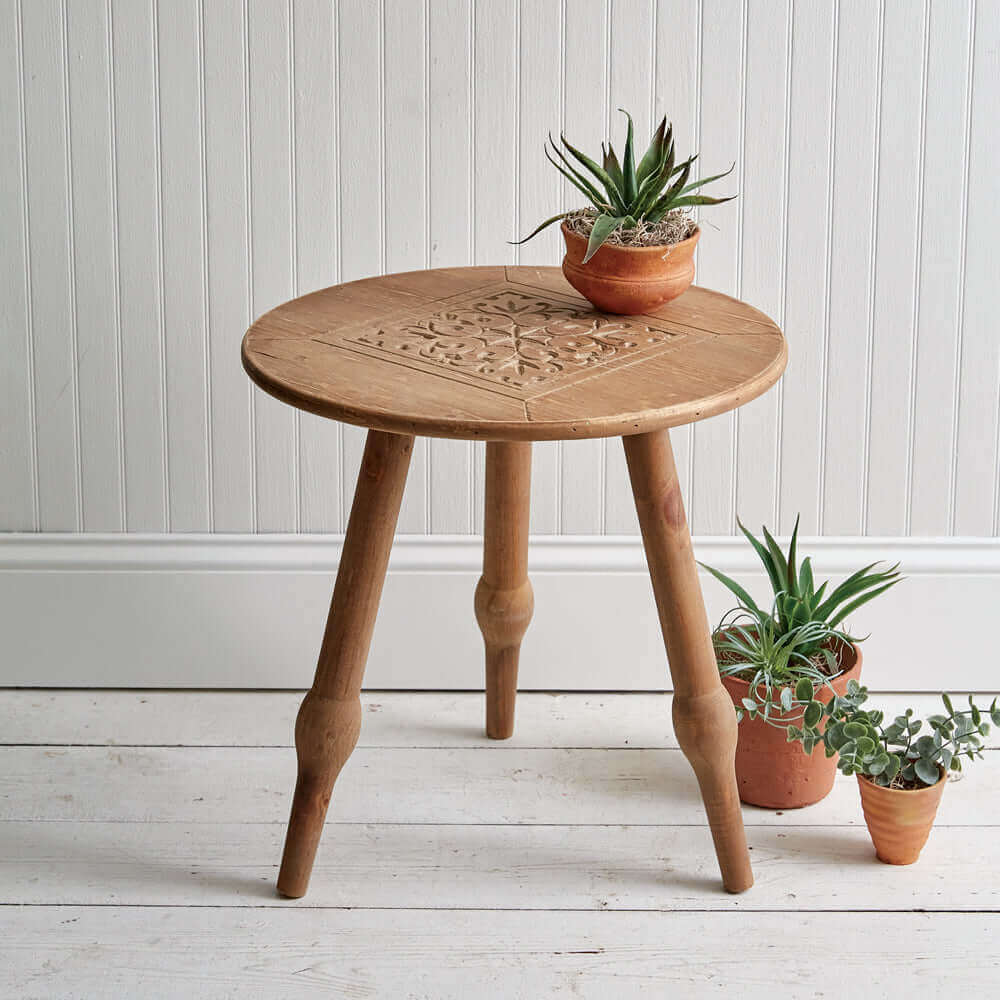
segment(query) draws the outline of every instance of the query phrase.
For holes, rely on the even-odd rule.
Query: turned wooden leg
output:
[[[277,887],[284,896],[295,898],[305,895],[335,780],[358,740],[361,718],[360,689],[413,446],[413,437],[369,430],[313,685],[300,706],[295,728],[298,774]]]
[[[483,572],[475,592],[475,614],[484,638],[486,653],[486,730],[489,738],[508,739],[513,732],[520,644],[532,616],[533,594],[527,571],[530,494],[531,444],[523,442],[488,442],[486,450],[484,545]]]
[[[734,765],[737,736],[737,722],[732,702],[720,682],[668,432],[664,430],[623,438],[632,487],[674,687],[673,718],[678,741],[697,776],[726,890],[736,893],[750,888],[753,879],[743,826]]]

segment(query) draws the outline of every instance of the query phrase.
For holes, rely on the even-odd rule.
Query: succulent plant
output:
[[[560,134],[560,141],[566,152],[549,136],[545,149],[546,156],[556,169],[589,200],[598,213],[593,225],[583,263],[587,263],[614,232],[621,228],[635,228],[640,221],[656,224],[673,209],[722,203],[736,197],[714,198],[692,192],[727,175],[734,169],[689,183],[690,172],[697,153],[677,164],[672,128],[664,117],[657,128],[647,149],[636,165],[633,141],[633,121],[628,112],[619,108],[629,121],[623,157],[620,161],[610,142],[601,145],[602,161],[600,165],[572,145]],[[550,225],[575,213],[571,210],[548,218],[518,244],[526,242]],[[584,174],[575,167],[570,157],[590,175]]]
[[[895,585],[902,578],[896,565],[877,570],[877,563],[864,566],[831,590],[827,581],[816,587],[810,557],[798,561],[798,517],[785,554],[765,526],[761,542],[738,520],[739,527],[756,552],[767,573],[773,593],[770,609],[761,608],[741,585],[711,566],[700,564],[734,594],[739,603],[724,616],[712,637],[721,676],[740,675],[749,681],[749,691],[737,708],[737,718],[760,719],[777,728],[794,727],[810,709],[814,690],[824,686],[832,690],[831,679],[842,672],[837,648],[859,641],[840,626],[858,608]],[[809,691],[806,698],[799,697],[800,691]]]
[[[828,581],[816,588],[810,557],[805,558],[797,565],[797,535],[800,521],[797,516],[787,554],[783,552],[767,529],[763,527],[764,542],[760,541],[738,520],[738,525],[762,562],[773,590],[773,605],[771,611],[764,611],[756,604],[745,589],[726,575],[704,563],[700,564],[735,595],[739,603],[738,610],[759,622],[774,618],[780,634],[786,634],[809,622],[819,622],[828,628],[826,632],[816,632],[815,641],[807,642],[799,649],[807,656],[816,653],[830,637],[830,630],[845,642],[857,641],[838,627],[847,617],[866,603],[895,585],[901,578],[897,564],[877,571],[878,563],[870,564],[857,571],[828,593]]]

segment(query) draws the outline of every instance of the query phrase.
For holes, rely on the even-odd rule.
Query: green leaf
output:
[[[788,585],[787,562],[784,554],[774,538],[768,530],[766,526],[762,526],[762,531],[765,541],[774,561],[778,575],[781,592],[788,593]]]
[[[518,241],[511,241],[513,245],[519,245],[526,242],[550,225],[571,215],[574,212],[565,212],[554,216],[546,220],[533,230],[529,235]]]
[[[672,126],[668,135],[667,130],[667,120],[665,115],[656,130],[646,151],[639,163],[636,171],[637,181],[641,184],[655,169],[663,160],[663,154],[672,139]]]
[[[677,208],[721,204],[735,199],[736,195],[722,198],[717,198],[701,195],[685,195],[675,199],[670,208]]]
[[[884,753],[875,758],[870,764],[868,768],[868,773],[874,776],[881,775],[889,765],[890,757]]]
[[[625,114],[628,122],[623,165],[622,163],[623,185],[622,190],[626,205],[631,210],[637,191],[637,184],[634,157],[633,134],[634,130],[632,116],[623,109],[618,109]]]
[[[854,611],[874,598],[894,586],[897,580],[894,580],[886,584],[873,590],[863,594],[851,602],[829,621],[830,627],[835,627]]]
[[[757,708],[757,704],[754,699],[747,697],[741,698],[741,701],[743,706],[748,710],[754,710]]]
[[[774,593],[780,592],[783,588],[774,565],[773,559],[767,549],[738,519],[737,523],[740,529],[757,553],[765,568],[771,582]]]
[[[736,596],[744,606],[758,617],[762,617],[763,613],[758,607],[745,589],[729,577],[710,566],[704,563],[699,562],[699,565],[711,574]]]
[[[553,151],[562,161],[565,166],[562,166],[553,159],[547,146],[544,149],[546,157],[552,165],[592,202],[597,209],[601,211],[607,208],[607,198],[599,192],[597,188],[585,177],[574,168],[559,148],[555,145],[550,136],[549,140]]]
[[[560,134],[560,140],[573,156],[601,182],[607,193],[613,209],[624,214],[628,211],[628,207],[623,201],[622,194],[611,176],[600,166],[587,156],[578,150],[567,141],[564,135]]]
[[[787,561],[787,569],[786,573],[788,584],[788,590],[791,595],[796,596],[800,594],[798,575],[796,568],[796,556],[797,536],[800,520],[800,514],[797,514],[795,523],[791,537]]]
[[[897,582],[901,578],[897,571],[898,564],[885,571],[874,573],[869,572],[880,563],[876,562],[864,567],[850,576],[831,592],[828,598],[815,610],[817,619],[825,620],[842,604],[847,600],[860,592],[888,581]]]
[[[924,758],[920,758],[914,762],[914,770],[917,777],[926,785],[935,785],[939,779],[940,775],[938,767],[931,761]]]
[[[730,174],[735,167],[735,160],[727,171],[714,175],[700,179],[687,185],[682,189],[681,194],[685,194],[702,186],[716,181]]]
[[[793,704],[793,695],[791,687],[786,687],[782,689],[780,699],[782,708],[786,712],[791,711]]]
[[[800,702],[811,702],[814,695],[814,687],[812,681],[807,677],[803,677],[798,680],[795,686],[795,697]]]
[[[822,706],[818,701],[811,701],[806,707],[803,716],[803,720],[806,726],[812,727],[818,724],[823,715]]]
[[[944,705],[949,715],[954,715],[954,709],[952,701],[948,693],[942,693],[941,697]]]
[[[621,190],[624,186],[622,169],[612,145],[609,141],[606,152],[602,143],[602,157],[603,167],[614,180]]]
[[[900,770],[901,766],[900,759],[895,754],[888,754],[888,762],[882,774],[890,781],[896,777]]]
[[[598,251],[606,241],[625,221],[625,216],[611,216],[605,213],[598,216],[594,223],[588,242],[587,250],[583,260],[583,264],[587,263]]]
[[[635,211],[641,215],[645,215],[653,206],[674,168],[674,146],[671,138],[670,144],[664,149],[662,160],[654,169],[640,184],[635,203]]]

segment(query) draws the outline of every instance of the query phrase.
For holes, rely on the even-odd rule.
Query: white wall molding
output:
[[[342,541],[336,536],[13,534],[0,536],[0,626],[3,636],[0,685],[34,686],[215,687],[303,687],[310,678]],[[968,622],[990,617],[1000,599],[1000,539],[829,538],[801,540],[801,552],[812,554],[818,573],[835,577],[878,559],[900,562],[908,579],[852,622],[857,631],[873,633],[865,647],[867,683],[882,690],[988,689],[996,686],[995,673]],[[633,537],[541,536],[532,540],[530,568],[536,593],[536,613],[524,645],[521,686],[539,689],[659,689],[665,685],[665,665],[640,540]],[[400,536],[395,545],[367,677],[370,687],[476,688],[482,685],[481,648],[471,608],[481,554],[481,540],[473,536]],[[741,579],[757,594],[767,593],[749,546],[731,537],[696,538],[697,557]],[[712,580],[705,581],[710,618],[715,619],[728,607],[727,593]]]

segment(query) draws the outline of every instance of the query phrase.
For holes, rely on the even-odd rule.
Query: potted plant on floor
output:
[[[894,585],[900,578],[897,566],[879,570],[877,562],[855,572],[835,588],[824,582],[816,586],[809,556],[798,562],[797,542],[798,518],[785,554],[765,527],[760,541],[740,523],[740,528],[764,565],[773,593],[770,609],[762,609],[742,586],[712,567],[701,564],[736,596],[738,605],[726,614],[712,637],[722,681],[733,700],[740,722],[735,768],[742,802],[770,808],[797,808],[817,802],[830,793],[836,773],[836,761],[817,751],[820,740],[809,736],[802,739],[803,754],[786,739],[789,727],[803,727],[808,733],[821,733],[823,723],[814,692],[825,689],[832,696],[845,696],[849,684],[858,680],[863,662],[859,641],[841,626],[854,611]]]
[[[942,796],[948,770],[961,772],[963,755],[967,760],[982,758],[982,739],[989,733],[987,715],[1000,726],[1000,709],[995,698],[988,711],[979,709],[970,695],[968,709],[956,711],[948,694],[942,695],[945,712],[919,721],[911,708],[885,726],[883,711],[862,709],[868,690],[852,681],[843,697],[834,697],[825,702],[810,699],[812,723],[787,728],[788,740],[808,747],[823,743],[827,758],[838,757],[838,766],[844,774],[857,776],[864,816],[879,859],[888,864],[907,865],[915,862],[928,838]],[[929,732],[919,735],[926,721]]]
[[[550,225],[561,220],[566,249],[562,267],[567,280],[598,309],[609,313],[636,314],[652,310],[685,292],[694,278],[693,254],[701,232],[686,210],[694,206],[719,204],[735,197],[715,198],[693,192],[725,176],[731,171],[688,182],[697,153],[678,163],[671,128],[664,117],[653,136],[649,146],[636,165],[633,144],[632,116],[623,111],[628,121],[624,154],[620,162],[611,144],[601,147],[602,161],[600,165],[559,136],[565,153],[550,136],[544,154],[560,173],[590,201],[590,207],[564,212],[547,219],[519,243],[525,242]]]

